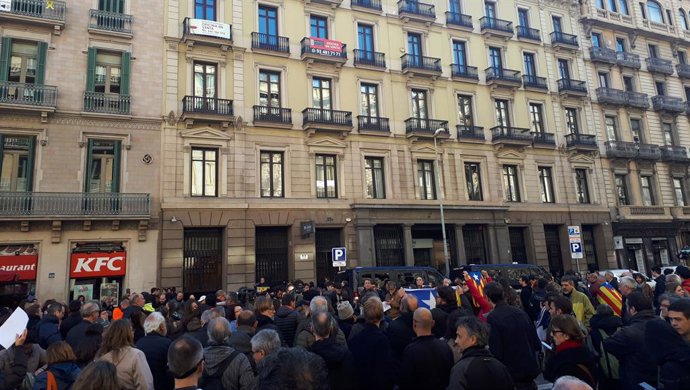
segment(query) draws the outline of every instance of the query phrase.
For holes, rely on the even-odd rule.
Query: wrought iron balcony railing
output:
[[[263,33],[255,32],[251,32],[252,44],[252,49],[255,49],[269,51],[283,53],[290,53],[289,39],[288,37],[273,35]]]
[[[357,116],[358,124],[358,128],[360,131],[362,130],[375,132],[390,133],[389,120],[390,119],[381,117],[365,116],[361,115]]]
[[[627,96],[625,91],[611,88],[604,87],[596,88],[596,93],[598,102],[603,104],[624,105],[627,103]]]
[[[479,126],[474,126],[458,125],[456,126],[457,132],[457,138],[461,140],[464,139],[485,140],[484,128]]]
[[[290,108],[272,107],[255,105],[253,108],[254,122],[265,122],[285,124],[292,124],[292,112]]]
[[[644,144],[635,142],[613,141],[607,141],[605,145],[607,154],[608,157],[619,158],[633,158],[643,160],[659,160],[661,157],[661,151],[658,145],[650,144]]]
[[[434,72],[441,72],[441,66],[439,58],[428,57],[408,54],[404,54],[401,58],[402,66],[403,71],[410,69],[417,69],[429,71]]]
[[[373,67],[381,68],[386,69],[385,53],[355,49],[354,52],[354,61],[355,65],[363,65]]]
[[[516,25],[517,34],[518,38],[521,38],[536,41],[541,41],[540,30],[532,28],[528,26],[524,26],[518,25],[517,27]]]
[[[576,35],[566,33],[559,31],[553,31],[550,35],[552,45],[564,45],[571,46],[576,48],[580,46],[579,45]]]
[[[658,73],[666,75],[673,75],[673,66],[672,61],[660,58],[654,57],[650,57],[646,59],[648,72],[649,71],[654,73]]]
[[[112,94],[93,92],[84,92],[84,111],[87,112],[122,115],[129,115],[131,112],[131,99],[130,95]]]
[[[584,94],[588,94],[586,83],[585,81],[570,79],[560,79],[557,81],[559,92],[571,92]]]
[[[525,128],[521,128],[509,126],[495,126],[491,128],[492,138],[492,142],[511,141],[518,141],[522,142],[531,143],[533,139],[533,137],[529,129]]]
[[[641,68],[641,64],[639,55],[633,53],[618,51],[616,53],[617,59],[616,63],[621,66],[630,68],[639,69]]]
[[[399,15],[409,14],[421,16],[431,18],[435,18],[435,6],[431,4],[422,3],[415,0],[399,0],[397,4],[398,4],[398,9]]]
[[[690,157],[688,156],[687,149],[682,146],[673,146],[668,145],[660,147],[662,160],[670,162],[686,162],[690,161]]]
[[[439,120],[433,119],[417,118],[409,118],[404,121],[405,123],[406,133],[422,133],[429,136],[433,136],[436,131],[440,128],[444,129],[447,135],[448,131],[448,121]]]
[[[94,9],[90,9],[90,28],[99,30],[131,34],[132,32],[132,16],[125,14]]]
[[[631,107],[643,109],[649,109],[649,104],[648,95],[643,93],[636,92],[626,91],[627,105]]]
[[[531,89],[548,90],[548,86],[547,83],[546,78],[533,75],[522,75],[523,83],[524,88]]]
[[[472,15],[460,14],[461,13],[446,11],[446,24],[449,25],[471,28],[473,28]]]
[[[347,59],[347,45],[342,42],[339,49],[331,48],[324,46],[320,46],[312,45],[312,41],[317,42],[317,38],[304,37],[301,41],[301,55],[316,55],[324,57],[329,57],[339,61]]]
[[[521,84],[522,82],[519,71],[504,68],[490,67],[485,69],[486,77],[486,82],[495,81],[501,81]]]
[[[483,17],[479,19],[480,23],[480,27],[482,32],[487,31],[496,31],[504,33],[510,33],[511,35],[514,33],[513,26],[512,22],[505,20],[489,17]]]
[[[31,84],[0,81],[0,104],[10,104],[34,106],[45,107],[55,107],[57,96],[57,86],[52,86]]]
[[[106,217],[110,216],[117,217],[150,217],[150,195],[141,193],[63,193],[41,192],[0,192],[0,217]]]
[[[536,144],[541,145],[554,146],[554,148],[556,144],[555,137],[554,133],[538,132],[531,132],[531,133],[533,137],[533,143]]]
[[[658,95],[660,96],[654,96],[651,98],[653,110],[658,111],[663,111],[668,113],[679,114],[685,112],[686,108],[686,104],[681,98],[666,96]]]
[[[578,148],[597,149],[597,145],[596,136],[591,134],[570,133],[565,136],[566,142],[566,146],[570,148]]]
[[[452,77],[458,78],[462,78],[476,81],[479,79],[477,67],[465,65],[457,64],[451,64]]]
[[[302,111],[303,117],[303,124],[322,124],[352,127],[352,112],[348,111],[343,111],[315,108],[306,108]]]
[[[351,2],[351,6],[355,6],[377,10],[382,10],[381,0],[352,0]]]
[[[612,64],[617,64],[617,55],[616,51],[608,48],[598,47],[590,47],[590,57],[592,61],[601,62]]]
[[[66,9],[66,2],[58,0],[51,1],[41,0],[10,0],[10,9],[5,11],[0,11],[0,15],[6,12],[10,14],[18,15],[63,22],[65,21]]]
[[[679,77],[681,78],[690,79],[690,64],[677,64],[676,67],[676,71]]]
[[[192,96],[187,95],[183,99],[183,113],[193,113],[215,115],[230,116],[234,115],[233,106],[233,101],[228,99],[221,99],[214,97]]]

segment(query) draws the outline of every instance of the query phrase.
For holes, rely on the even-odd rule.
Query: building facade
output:
[[[59,1],[12,0],[0,3],[0,223],[0,269],[16,273],[21,283],[10,288],[58,299],[70,299],[82,294],[86,296],[119,295],[126,287],[139,292],[157,284],[159,190],[161,155],[160,137],[162,82],[160,71],[162,65],[163,3],[119,0]]]
[[[543,1],[422,3],[369,0],[274,1],[168,0],[165,5],[164,102],[160,285],[181,287],[187,291],[209,291],[221,285],[231,289],[253,284],[261,276],[274,283],[293,279],[320,280],[338,271],[332,266],[331,247],[347,247],[349,265],[427,265],[445,267],[439,201],[443,201],[450,264],[514,262],[540,264],[559,274],[570,269],[615,268],[605,170],[598,156],[605,140],[596,131],[594,108],[589,100],[588,69],[580,53],[583,48],[578,2]],[[582,225],[584,260],[570,260],[568,225]]]

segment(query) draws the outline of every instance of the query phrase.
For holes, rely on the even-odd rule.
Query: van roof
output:
[[[469,264],[454,268],[455,269],[460,269],[464,267],[471,267],[475,266],[480,267],[505,268],[542,268],[538,265],[532,264],[524,264],[520,263],[516,264],[510,263],[502,263],[500,264]]]
[[[379,267],[373,266],[365,266],[363,267],[357,267],[349,268],[345,270],[339,271],[339,273],[342,273],[354,270],[367,271],[371,270],[374,271],[399,270],[407,270],[405,269],[414,270],[430,270],[438,272],[438,270],[432,267],[424,266],[383,266]]]

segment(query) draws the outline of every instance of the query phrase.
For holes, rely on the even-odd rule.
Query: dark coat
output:
[[[53,315],[46,315],[36,326],[38,337],[37,341],[42,348],[46,349],[52,344],[59,341],[62,341],[63,339],[59,329],[59,319]]]
[[[124,310],[123,314],[123,318],[126,319],[130,319],[133,313],[136,312],[143,312],[142,308],[133,304],[131,304]]]
[[[557,348],[557,352],[547,361],[544,373],[544,378],[549,381],[553,382],[560,377],[568,375],[575,377],[589,384],[592,388],[596,388],[596,367],[594,355],[583,345],[566,349],[561,351]]]
[[[13,347],[14,353],[11,366],[11,370],[8,372],[0,373],[0,389],[14,389],[20,385],[26,376],[29,358],[29,349],[15,346]]]
[[[153,377],[155,390],[165,390],[174,388],[174,381],[171,375],[168,374],[167,359],[168,350],[171,343],[170,339],[155,332],[153,332],[140,339],[136,343],[136,348],[140,350],[144,353],[151,372]]]
[[[655,387],[657,383],[657,368],[644,346],[645,336],[645,328],[650,321],[664,321],[655,315],[652,310],[643,310],[632,316],[629,325],[622,328],[610,337],[603,341],[604,348],[619,359],[620,363],[620,374],[621,384],[623,389],[639,389],[638,383],[645,382]]]
[[[75,363],[71,362],[64,362],[51,365],[47,369],[52,372],[55,378],[57,386],[57,390],[65,390],[70,389],[73,383],[75,382],[81,371]],[[47,372],[43,372],[36,377],[33,390],[43,390],[47,389],[47,384],[48,376]]]
[[[83,321],[71,328],[65,340],[75,351],[80,341],[85,337],[87,329],[88,328],[95,325],[100,326],[100,325],[92,323],[86,320],[81,320]]]
[[[300,316],[299,312],[287,306],[282,306],[277,310],[274,322],[278,329],[282,340],[291,348],[294,344],[297,327],[300,321]]]
[[[281,333],[279,328],[275,324],[274,320],[267,316],[260,314],[256,314],[257,324],[256,333],[264,329],[271,329],[277,332],[281,339],[281,343],[284,347],[287,345],[286,341],[283,337]]]
[[[436,339],[433,335],[416,337],[405,349],[402,358],[401,368],[398,372],[400,373],[399,386],[400,390],[410,390],[423,389],[432,390],[436,389],[443,390],[447,387],[451,369],[454,363],[454,357],[452,351],[446,342]]]
[[[70,313],[61,323],[59,328],[63,339],[66,339],[68,333],[70,329],[80,323],[82,320],[81,314],[78,312],[74,313]]]
[[[451,312],[457,310],[457,306],[456,302],[451,302],[453,303],[440,304],[431,310],[432,317],[434,321],[434,326],[432,330],[434,336],[438,338],[444,337],[446,333],[448,318]]]
[[[466,306],[459,307],[448,314],[446,321],[446,329],[445,333],[443,337],[447,340],[454,340],[456,336],[457,327],[456,326],[459,318],[467,316],[474,316],[469,302]],[[466,298],[463,294],[462,298]]]
[[[393,389],[394,377],[395,373],[390,345],[386,336],[379,328],[371,324],[367,324],[362,331],[352,337],[348,344],[351,352],[355,361],[355,388],[367,388],[383,390]]]
[[[251,354],[251,345],[250,341],[254,334],[254,328],[247,326],[239,326],[237,330],[231,334],[227,341],[227,344],[242,353],[247,354]]]
[[[338,323],[339,327],[345,336],[346,340],[348,339],[353,326],[354,326],[354,322],[351,318],[346,320],[342,320],[338,319]]]
[[[406,347],[412,342],[416,335],[412,327],[413,321],[413,312],[403,312],[397,319],[391,321],[386,332],[390,345],[396,370],[398,373],[402,361],[402,357]]]
[[[520,295],[520,299],[523,308],[528,315],[531,320],[535,321],[539,311],[540,307],[534,305],[534,301],[532,299],[533,292],[531,286],[526,286],[521,288]]]
[[[645,342],[646,348],[655,364],[659,367],[659,388],[665,390],[681,390],[690,389],[690,346],[669,324],[664,321],[651,321],[647,323],[645,330]]]
[[[530,382],[539,375],[540,371],[536,358],[536,354],[541,348],[541,342],[537,335],[535,327],[525,312],[504,302],[499,302],[488,315],[487,320],[490,327],[489,347],[492,355],[506,366],[515,382]]]
[[[658,300],[661,295],[665,293],[666,286],[665,285],[665,278],[666,276],[662,274],[663,275],[661,275],[655,279],[654,300],[654,306],[658,306],[659,302]]]
[[[474,346],[464,350],[462,356],[452,369],[449,380],[448,390],[514,390],[515,386],[512,378],[507,368],[501,362],[494,358],[489,350],[483,347]]]
[[[622,325],[622,319],[619,317],[614,315],[606,316],[602,316],[596,313],[590,320],[590,324],[591,330],[590,335],[594,351],[598,354],[601,352],[600,347],[602,340],[602,336],[599,330],[602,330],[609,336],[613,335]]]
[[[193,331],[185,333],[188,335],[196,339],[201,343],[204,348],[208,346],[208,339],[207,326],[205,325]]]
[[[322,357],[325,361],[328,372],[329,382],[331,390],[349,390],[354,388],[354,378],[355,374],[354,361],[352,355],[346,346],[337,343],[332,337],[328,339],[315,341],[310,347],[310,351]]]

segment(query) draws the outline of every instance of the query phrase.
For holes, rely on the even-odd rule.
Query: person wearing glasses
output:
[[[556,315],[551,319],[550,332],[555,348],[555,354],[547,361],[544,373],[544,378],[552,382],[559,378],[566,375],[575,377],[589,384],[592,388],[596,388],[596,368],[594,355],[584,346],[585,337],[575,317],[571,315]]]

